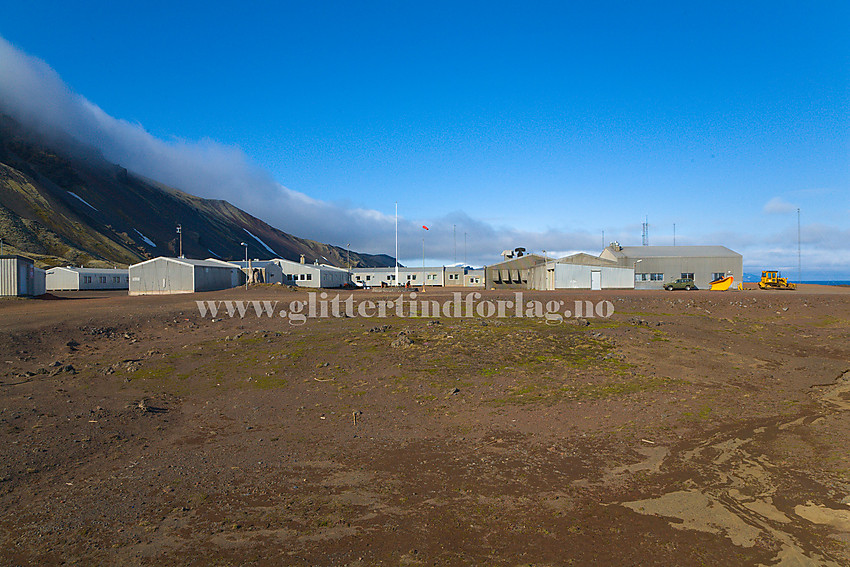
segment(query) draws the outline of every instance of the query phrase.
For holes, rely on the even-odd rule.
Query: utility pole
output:
[[[179,241],[179,257],[181,258],[183,257],[182,246],[182,225],[178,223],[176,231],[178,235]]]

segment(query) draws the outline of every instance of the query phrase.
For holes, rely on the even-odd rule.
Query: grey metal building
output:
[[[287,285],[314,288],[337,288],[342,287],[350,283],[350,275],[347,270],[333,266],[318,263],[310,264],[281,259],[274,259],[270,261],[279,265],[282,271],[282,284]]]
[[[200,260],[181,258],[159,257],[129,267],[129,295],[189,293],[221,290],[236,287],[244,280],[244,274],[237,265],[219,260]]]
[[[82,268],[70,266],[66,267],[56,267],[46,270],[46,289],[50,291],[106,290],[120,290],[129,288],[129,271],[125,269],[116,269]]]
[[[571,289],[598,290],[609,289],[632,289],[634,285],[634,270],[630,267],[621,267],[616,261],[604,259],[583,253],[579,253],[558,259],[553,259],[537,265],[531,271],[530,288],[540,290]]]
[[[2,255],[0,259],[0,296],[37,296],[45,293],[45,272],[36,267],[32,259],[17,255]]]
[[[535,254],[527,254],[519,257],[508,259],[496,264],[485,267],[485,284],[487,289],[531,289],[534,281],[534,269],[547,261],[545,257]]]
[[[696,286],[701,289],[708,289],[711,281],[731,275],[736,283],[743,281],[743,256],[723,246],[622,246],[614,242],[603,251],[599,258],[615,261],[619,266],[634,269],[634,281],[636,289],[662,289],[665,283],[684,277],[694,278]]]

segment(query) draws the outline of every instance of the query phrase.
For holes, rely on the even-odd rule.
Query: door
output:
[[[602,290],[601,279],[601,271],[591,271],[591,290]]]
[[[555,269],[553,268],[547,270],[547,275],[546,290],[555,290]]]

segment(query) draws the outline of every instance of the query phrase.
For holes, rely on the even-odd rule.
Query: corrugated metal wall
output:
[[[72,272],[66,269],[58,268],[53,268],[47,271],[46,280],[47,289],[51,291],[70,290],[79,290],[78,275],[76,272]]]
[[[42,295],[46,293],[46,274],[45,270],[36,267],[34,268],[33,291],[33,296],[38,296]]]
[[[0,295],[5,296],[18,296],[18,262],[17,258],[0,258]]]
[[[214,291],[232,288],[238,286],[240,269],[233,267],[226,267],[194,266],[194,291],[200,292],[205,291]]]
[[[194,291],[193,287],[194,281],[193,266],[177,263],[164,258],[158,258],[152,261],[132,266],[129,269],[130,280],[129,285],[129,295],[159,294],[190,293]]]
[[[34,292],[37,291],[35,283],[35,267],[33,262],[25,258],[17,257],[4,257],[0,259],[0,295],[15,296],[24,296],[41,295]]]
[[[633,272],[630,268],[594,266],[575,264],[555,264],[555,289],[591,289],[592,272],[600,272],[601,289],[630,289],[634,287]]]

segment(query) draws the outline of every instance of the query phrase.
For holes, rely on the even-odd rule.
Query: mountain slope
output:
[[[250,257],[263,259],[278,257],[298,261],[302,253],[308,263],[317,261],[344,267],[348,264],[346,249],[292,236],[224,201],[199,198],[133,174],[122,167],[109,163],[93,150],[75,145],[73,141],[48,141],[31,132],[24,132],[14,120],[0,114],[0,236],[7,248],[34,256],[43,265],[73,264],[92,265],[131,264],[154,256],[178,254],[177,224],[182,225],[183,252],[187,257],[202,258],[242,259],[245,253],[242,242],[247,243]],[[395,260],[385,255],[370,255],[350,252],[350,266],[392,266]]]

